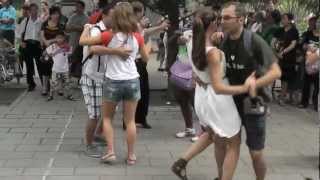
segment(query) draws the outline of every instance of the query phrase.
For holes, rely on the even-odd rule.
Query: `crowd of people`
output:
[[[189,161],[213,143],[215,143],[215,154],[220,180],[229,180],[233,177],[240,154],[241,130],[243,125],[246,135],[246,141],[257,180],[265,179],[267,169],[264,153],[266,134],[266,119],[269,112],[268,104],[274,97],[281,106],[295,103],[296,92],[302,92],[297,104],[301,108],[307,108],[309,104],[311,87],[313,87],[312,101],[314,110],[318,110],[319,77],[319,45],[320,27],[318,17],[312,16],[308,18],[309,28],[300,36],[295,23],[295,16],[290,13],[282,13],[276,9],[268,9],[255,13],[248,13],[244,5],[238,2],[225,3],[220,12],[208,6],[194,12],[193,17],[182,20],[177,38],[170,38],[166,32],[171,23],[163,17],[156,25],[150,27],[150,22],[145,16],[145,6],[140,2],[114,1],[110,3],[101,0],[98,7],[89,18],[85,12],[85,3],[80,0],[75,2],[75,9],[72,16],[68,18],[61,13],[61,9],[58,5],[49,6],[48,2],[41,0],[41,7],[34,3],[26,4],[22,7],[22,16],[16,20],[16,12],[10,0],[2,0],[2,7],[0,11],[0,35],[19,48],[20,60],[26,64],[28,91],[34,91],[36,86],[34,65],[36,65],[42,87],[41,95],[52,101],[56,93],[70,100],[74,100],[72,89],[74,79],[81,85],[84,101],[88,111],[88,119],[85,131],[86,148],[85,152],[88,156],[99,158],[104,163],[114,163],[117,159],[112,122],[119,102],[123,104],[123,128],[126,132],[127,146],[127,165],[134,165],[138,159],[135,154],[136,132],[137,127],[152,129],[147,120],[150,93],[147,66],[152,48],[152,41],[148,41],[149,36],[160,34],[159,57],[161,63],[159,71],[167,70],[170,85],[173,89],[174,96],[181,109],[185,125],[185,129],[176,133],[177,138],[191,137],[194,143],[187,150],[172,166],[171,170],[182,180],[187,180],[186,168]],[[177,60],[169,67],[164,68],[163,63],[167,62],[168,42],[177,39],[178,49]],[[105,152],[101,155],[95,143],[100,137],[107,143]],[[281,91],[278,96],[272,96],[276,80],[281,78]],[[197,117],[201,126],[201,132],[195,132],[193,116]]]

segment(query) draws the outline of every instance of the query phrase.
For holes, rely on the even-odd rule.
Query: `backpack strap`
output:
[[[81,63],[82,66],[90,59],[92,58],[93,54],[89,54]]]
[[[250,31],[246,29],[244,29],[243,42],[244,40],[244,46],[246,50],[250,57],[253,57],[254,53],[253,55],[252,46],[252,39],[253,33]]]

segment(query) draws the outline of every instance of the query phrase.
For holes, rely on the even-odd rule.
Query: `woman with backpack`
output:
[[[128,57],[124,56],[109,55],[106,64],[107,67],[105,75],[106,81],[105,79],[103,90],[103,128],[105,137],[108,145],[106,154],[101,159],[102,162],[109,163],[116,161],[116,157],[114,149],[114,137],[113,128],[111,124],[117,105],[120,101],[123,101],[124,114],[123,115],[126,126],[128,151],[127,160],[127,165],[134,165],[137,159],[134,150],[134,146],[136,139],[135,110],[136,111],[137,104],[141,96],[140,92],[139,75],[135,63],[136,56],[139,53],[144,61],[148,61],[148,55],[151,49],[149,46],[145,46],[143,37],[138,32],[137,21],[134,15],[132,6],[126,2],[122,2],[115,5],[112,15],[112,32],[107,31],[98,36],[92,37],[87,36],[90,26],[86,26],[80,40],[80,45],[93,45],[100,44],[107,45],[111,52],[113,48],[125,48],[130,52]],[[92,53],[102,53],[101,47],[94,46],[90,48]]]

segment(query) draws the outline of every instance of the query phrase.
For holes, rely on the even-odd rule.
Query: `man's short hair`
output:
[[[231,6],[235,6],[235,10],[236,16],[241,17],[246,17],[247,13],[247,12],[246,8],[244,4],[239,2],[230,2],[226,3],[223,7],[223,8],[227,8]]]
[[[133,1],[131,4],[133,8],[134,12],[134,13],[138,13],[143,11],[144,10],[144,6],[141,2],[137,1]]]
[[[32,3],[29,5],[29,9],[33,8],[33,7],[37,9],[39,9],[39,7],[36,3]]]
[[[83,7],[81,8],[85,8],[85,3],[83,1],[79,0],[75,2],[80,5],[81,6]]]

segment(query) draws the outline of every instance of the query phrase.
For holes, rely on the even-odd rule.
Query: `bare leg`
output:
[[[89,119],[86,126],[86,144],[88,145],[92,145],[94,137],[95,132],[97,125],[98,120],[93,119]]]
[[[226,142],[221,138],[216,138],[214,150],[215,150],[215,156],[218,169],[219,179],[223,178],[222,177],[223,171],[223,164],[226,154]]]
[[[134,147],[136,139],[136,131],[135,118],[135,114],[138,102],[136,101],[125,101],[123,105],[124,107],[124,120],[127,130],[126,128],[127,136],[128,154],[128,159],[133,160],[135,160],[136,159],[134,151]]]
[[[225,138],[226,144],[226,152],[225,157],[223,163],[222,177],[221,180],[232,180],[234,173],[236,169],[237,163],[239,158],[240,150],[240,134],[238,134],[233,137],[228,139]]]
[[[210,145],[213,143],[213,139],[212,138],[209,134],[210,133],[204,132],[200,137],[198,141],[197,141],[193,144],[191,146],[184,154],[181,158],[187,161],[189,161],[194,157],[199,154],[204,150]]]
[[[117,103],[109,102],[104,102],[103,105],[103,117],[104,115],[103,122],[103,132],[108,145],[107,150],[107,154],[114,154],[114,138],[113,128],[111,122],[113,118],[115,110]]]
[[[264,180],[266,175],[267,169],[266,162],[263,154],[263,150],[257,151],[250,150],[251,159],[252,159],[253,166],[256,176],[256,180]]]

